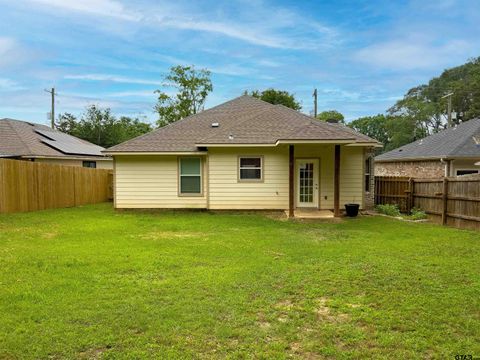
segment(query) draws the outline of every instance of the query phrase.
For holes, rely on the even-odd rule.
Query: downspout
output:
[[[444,177],[449,177],[450,175],[450,165],[451,161],[447,160],[443,159],[445,158],[440,158],[440,161],[443,165],[444,163]]]

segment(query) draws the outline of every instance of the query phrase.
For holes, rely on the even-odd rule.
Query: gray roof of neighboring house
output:
[[[443,130],[437,133],[377,156],[374,161],[382,162],[408,160],[413,160],[449,158],[463,158],[480,157],[480,118],[476,118],[462,123],[454,127]]]
[[[5,118],[0,120],[0,157],[83,157],[88,158],[97,157],[105,157],[101,152],[104,148],[75,137],[63,133],[43,125]]]
[[[322,122],[282,105],[274,105],[252,97],[245,95],[183,119],[149,133],[109,148],[107,152],[184,152],[197,151],[197,144],[207,145],[258,144],[274,144],[280,140],[348,140],[353,142],[378,144],[378,142],[343,125]],[[218,127],[212,127],[212,123],[218,123]]]

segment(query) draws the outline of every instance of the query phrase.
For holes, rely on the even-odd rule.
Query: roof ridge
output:
[[[113,149],[119,145],[123,145],[128,143],[134,140],[137,140],[146,136],[149,135],[156,133],[175,125],[182,123],[186,120],[191,118],[199,114],[207,112],[216,109],[232,102],[239,99],[240,98],[246,96],[248,97],[248,95],[241,95],[228,101],[214,106],[205,110],[203,110],[194,114],[189,115],[183,118],[173,122],[169,123],[166,125],[155,129],[151,131],[133,138],[116,145],[113,146],[107,149],[108,151]]]
[[[255,114],[249,115],[251,116],[246,116],[238,122],[235,123],[230,125],[223,129],[226,131],[229,129],[233,128],[235,126],[242,124],[247,121],[257,116],[266,112],[268,110],[264,109]],[[197,143],[202,143],[215,136],[217,135],[213,134],[212,135],[207,137],[207,138],[200,139]]]
[[[321,120],[316,119],[316,118],[296,110],[288,107],[282,104],[278,104],[275,106],[279,106],[292,112],[306,118],[309,122],[310,123],[303,126],[307,126],[312,125],[321,127],[329,131],[340,130],[351,138],[353,138],[352,134],[351,132],[336,128],[334,129],[332,125],[326,122],[322,122]],[[301,131],[303,129],[299,129],[292,131],[288,136],[295,134]]]

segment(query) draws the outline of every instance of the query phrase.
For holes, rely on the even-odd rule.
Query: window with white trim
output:
[[[479,170],[469,169],[459,169],[457,170],[456,171],[456,175],[459,176],[465,175],[478,174],[479,172]]]
[[[247,157],[241,156],[243,157],[239,157],[239,181],[260,181],[263,179],[262,168],[263,164],[263,160],[261,156],[255,156]]]
[[[96,161],[83,161],[82,165],[83,167],[92,168],[96,168]]]
[[[200,157],[186,157],[184,158],[180,158],[179,171],[179,193],[182,195],[200,195],[202,192],[202,166]]]
[[[369,156],[365,159],[365,189],[364,187],[365,192],[370,192],[370,188],[372,164],[372,158],[373,157]]]

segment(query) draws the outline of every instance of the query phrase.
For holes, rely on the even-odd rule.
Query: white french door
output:
[[[318,159],[297,159],[296,163],[297,187],[296,191],[297,197],[297,207],[318,207],[318,198],[319,200],[318,191],[318,166],[319,162]]]

